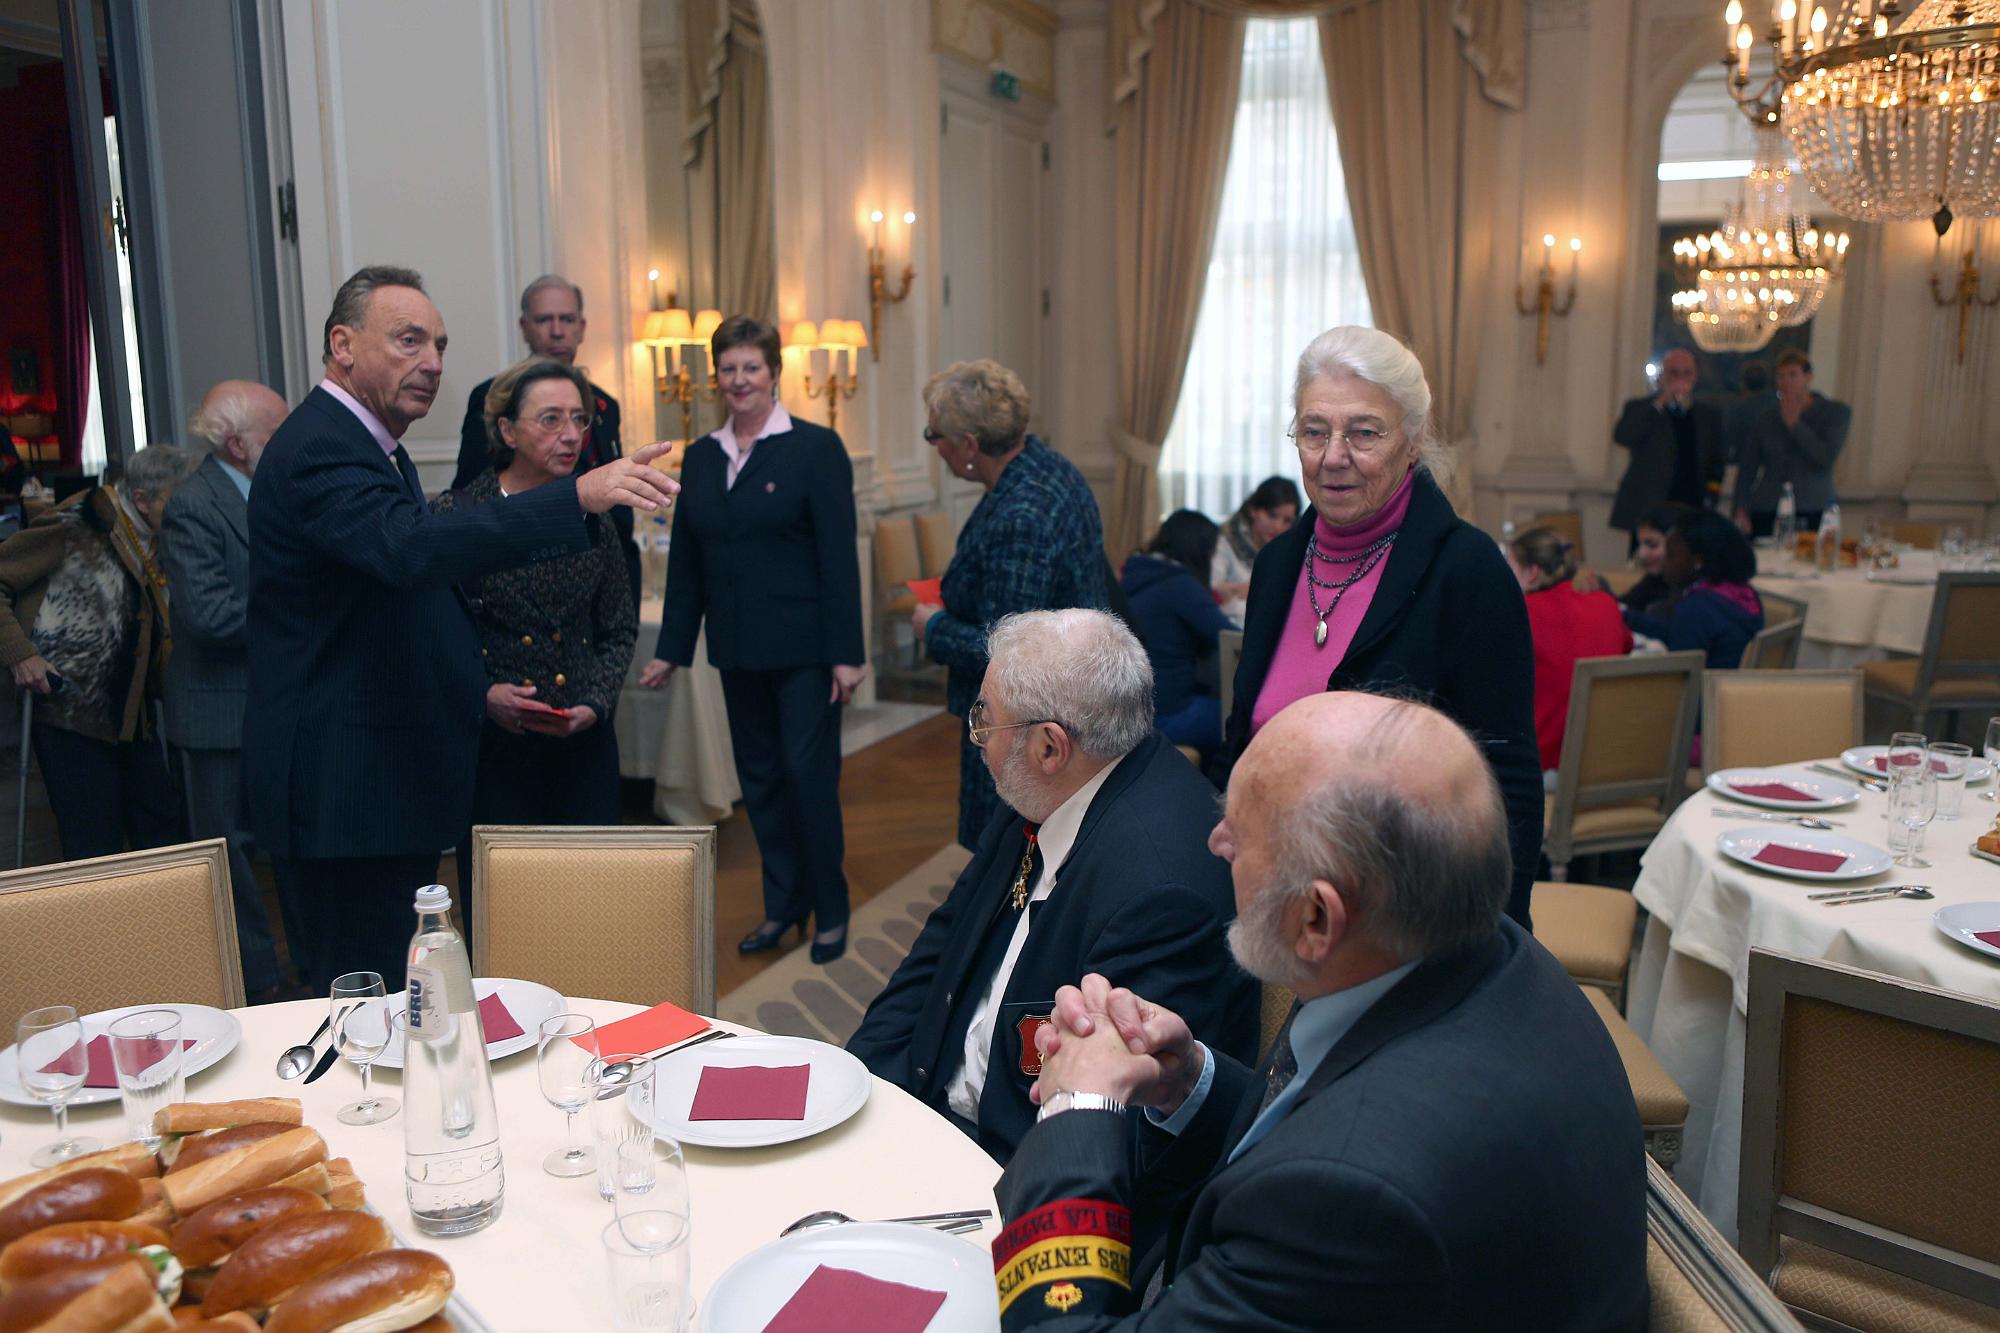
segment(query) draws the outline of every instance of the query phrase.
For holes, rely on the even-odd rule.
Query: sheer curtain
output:
[[[1193,507],[1221,520],[1234,511],[1257,482],[1273,474],[1297,477],[1297,457],[1286,437],[1296,357],[1313,336],[1338,323],[1369,324],[1371,318],[1329,105],[1315,20],[1308,19],[1246,23],[1242,85],[1218,226],[1180,401],[1163,450],[1159,492],[1163,513]]]

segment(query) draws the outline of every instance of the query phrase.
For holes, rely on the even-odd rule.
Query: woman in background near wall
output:
[[[1273,538],[1290,529],[1297,520],[1302,502],[1298,486],[1289,477],[1271,476],[1260,483],[1222,526],[1209,571],[1209,582],[1224,610],[1233,619],[1240,620],[1247,597],[1252,568],[1258,552]]]
[[[1220,632],[1238,627],[1217,605],[1207,577],[1216,553],[1220,528],[1204,514],[1183,509],[1167,517],[1147,549],[1126,561],[1121,580],[1137,634],[1153,666],[1156,727],[1177,745],[1193,746],[1205,755],[1221,745],[1221,722],[1216,660]]]

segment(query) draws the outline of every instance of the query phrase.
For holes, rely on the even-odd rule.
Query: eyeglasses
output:
[[[591,414],[579,411],[565,414],[559,410],[551,409],[540,414],[532,419],[534,425],[544,432],[556,432],[567,422],[581,432],[590,431],[594,420]]]
[[[1333,431],[1321,424],[1308,422],[1294,427],[1286,433],[1302,457],[1308,459],[1323,458],[1333,438],[1338,438],[1349,453],[1362,456],[1370,456],[1380,452],[1401,426],[1386,430],[1365,424],[1345,431]]]
[[[989,737],[1000,731],[1051,723],[1060,726],[1065,725],[1054,719],[1039,719],[1006,724],[988,725],[984,721],[987,706],[982,698],[975,701],[969,710],[966,720],[969,739],[977,746],[983,746]]]
[[[947,440],[948,436],[931,428],[927,427],[922,431],[922,438],[927,445],[934,446],[940,442]]]

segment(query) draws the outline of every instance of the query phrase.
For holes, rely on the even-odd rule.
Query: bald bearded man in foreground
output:
[[[1178,1016],[1094,975],[1058,993],[1055,1022],[1041,1033],[1040,1122],[1024,1139],[995,1191],[1008,1225],[993,1247],[1004,1328],[1499,1329],[1590,1330],[1645,1326],[1645,1158],[1635,1106],[1610,1037],[1560,965],[1503,913],[1512,871],[1498,786],[1471,738],[1423,704],[1343,692],[1310,697],[1278,713],[1239,761],[1211,847],[1231,863],[1238,913],[1229,946],[1245,969],[1299,997],[1263,1068],[1254,1071],[1205,1047]],[[1180,1201],[1167,1216],[1133,1216],[1142,1177],[1150,1199],[1167,1187]]]

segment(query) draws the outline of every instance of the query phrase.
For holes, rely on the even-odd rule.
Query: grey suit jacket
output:
[[[249,581],[248,504],[219,461],[211,455],[170,497],[162,522],[161,561],[168,579],[173,647],[165,678],[167,737],[172,744],[190,749],[240,749],[246,692],[247,645],[245,623]]]

